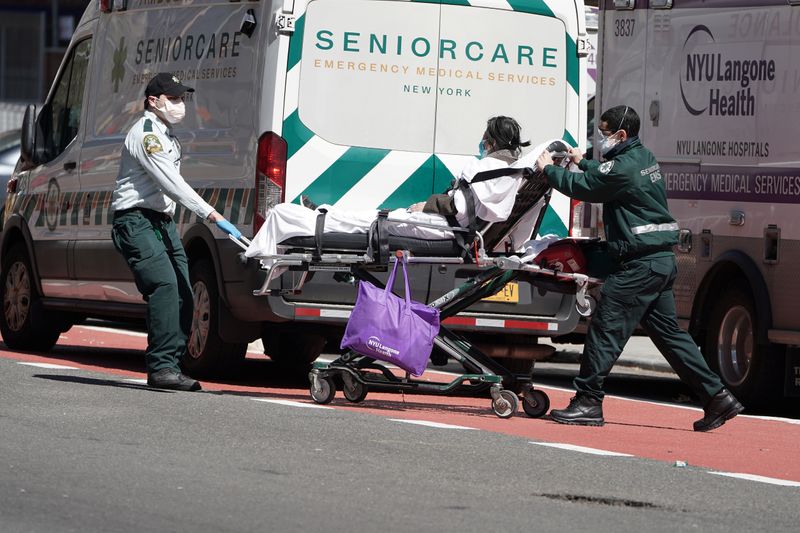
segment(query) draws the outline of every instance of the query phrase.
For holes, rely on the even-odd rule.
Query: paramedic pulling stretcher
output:
[[[668,210],[665,186],[655,157],[639,140],[640,118],[632,107],[620,105],[609,109],[601,115],[599,125],[599,149],[606,162],[584,160],[579,150],[570,150],[570,159],[584,172],[574,173],[554,164],[548,152],[543,152],[537,161],[551,186],[578,200],[603,204],[609,254],[619,262],[619,268],[605,279],[597,311],[590,324],[581,361],[580,372],[574,383],[577,392],[566,409],[552,410],[550,418],[560,423],[578,425],[603,425],[603,382],[639,323],[681,379],[690,386],[703,404],[704,417],[694,423],[694,431],[712,431],[742,411],[743,407],[709,368],[690,335],[678,326],[672,285],[678,272],[672,247],[678,243],[678,225]]]
[[[553,289],[576,294],[579,310],[586,315],[591,311],[591,298],[585,294],[588,288],[599,281],[584,273],[571,271],[567,265],[562,272],[536,263],[539,250],[534,242],[519,243],[505,252],[497,253],[520,228],[526,228],[527,237],[536,235],[549,201],[549,188],[540,177],[540,173],[521,160],[515,166],[477,174],[472,181],[512,176],[518,180],[513,208],[505,221],[479,225],[474,214],[475,197],[466,203],[471,222],[464,228],[403,219],[393,221],[387,212],[381,212],[366,233],[330,233],[325,231],[326,212],[315,214],[317,222],[315,237],[293,237],[280,243],[286,254],[262,254],[244,238],[237,240],[249,256],[257,258],[268,273],[264,285],[253,294],[261,296],[278,292],[296,292],[301,290],[310,271],[335,271],[341,281],[366,280],[379,287],[384,286],[369,271],[385,271],[389,262],[403,256],[410,265],[453,264],[474,263],[479,269],[478,274],[429,304],[440,311],[441,320],[455,315],[476,302],[500,291],[510,280],[521,279]],[[434,340],[435,347],[462,364],[468,373],[458,376],[451,383],[439,384],[398,377],[388,368],[370,357],[350,351],[331,363],[316,362],[310,374],[312,398],[319,403],[329,403],[335,395],[337,378],[342,381],[345,398],[356,403],[362,401],[370,388],[446,394],[455,390],[488,391],[492,397],[492,409],[499,417],[512,417],[518,406],[517,389],[522,391],[524,410],[532,417],[543,416],[549,407],[547,395],[531,386],[530,375],[516,376],[491,359],[462,337],[443,326]],[[392,225],[412,225],[450,235],[436,240],[393,234],[388,228]],[[291,289],[270,289],[270,284],[288,270],[302,272]],[[568,148],[562,141],[550,143],[549,149],[564,157]],[[583,267],[573,259],[572,265]]]

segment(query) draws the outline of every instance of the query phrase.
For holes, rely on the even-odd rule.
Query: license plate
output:
[[[518,282],[510,282],[500,291],[494,295],[489,297],[483,298],[483,301],[509,303],[519,303],[519,286]]]

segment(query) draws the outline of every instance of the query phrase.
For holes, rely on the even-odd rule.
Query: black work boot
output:
[[[155,388],[172,390],[187,391],[197,391],[201,390],[201,386],[199,382],[172,369],[166,368],[149,374],[147,382],[148,386]]]
[[[551,410],[550,415],[551,419],[558,423],[576,425],[602,426],[604,423],[602,408],[602,401],[587,395],[580,394],[571,398],[570,402],[567,408],[560,410]]]
[[[727,389],[723,388],[710,400],[704,408],[704,416],[702,419],[695,421],[693,426],[695,431],[703,432],[712,430],[717,428],[724,424],[727,420],[731,419],[743,411],[744,407],[738,401]]]

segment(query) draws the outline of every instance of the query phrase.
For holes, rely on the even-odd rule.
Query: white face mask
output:
[[[613,136],[615,135],[603,136],[601,132],[601,139],[599,143],[599,148],[601,155],[605,155],[621,142],[621,141]]]
[[[171,102],[169,99],[165,99],[163,107],[157,109],[162,112],[166,121],[167,121],[171,124],[176,124],[182,121],[185,116],[185,103],[182,101],[175,103]]]

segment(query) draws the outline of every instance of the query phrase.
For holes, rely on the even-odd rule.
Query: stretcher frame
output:
[[[462,365],[466,372],[445,383],[435,383],[413,378],[408,374],[397,376],[387,364],[350,350],[333,361],[315,361],[309,374],[311,398],[317,403],[326,404],[332,401],[339,382],[346,400],[357,403],[363,401],[369,390],[387,390],[445,395],[458,392],[477,393],[489,390],[492,411],[500,418],[509,418],[516,413],[519,403],[518,393],[522,395],[524,411],[531,417],[542,417],[550,407],[546,393],[532,386],[533,362],[527,375],[514,374],[492,359],[463,337],[442,324],[439,333],[434,339],[434,346]],[[473,254],[469,259],[478,269],[477,273],[460,285],[428,304],[439,310],[441,321],[456,315],[473,304],[502,290],[508,282],[518,279],[535,283],[538,278],[562,284],[561,292],[575,294],[577,311],[587,317],[593,309],[593,298],[586,293],[590,288],[600,284],[601,280],[582,273],[561,272],[542,267],[533,262],[535,255],[495,254],[487,252],[484,237],[490,226],[474,233]],[[252,293],[257,296],[301,293],[310,272],[322,271],[339,273],[348,281],[367,281],[381,288],[386,287],[370,271],[387,271],[392,262],[404,257],[409,265],[466,264],[465,257],[416,256],[410,251],[397,249],[387,262],[379,262],[369,253],[322,253],[318,250],[259,256],[267,275],[261,287]],[[270,285],[288,270],[302,273],[289,289],[269,289]],[[543,200],[534,229],[536,235],[549,200],[549,189],[542,196]],[[418,225],[455,232],[466,232],[465,228],[434,225],[413,222]],[[231,239],[246,250],[250,243],[246,238]],[[528,172],[528,178],[533,173],[531,169],[520,169]],[[538,199],[529,209],[541,203]],[[270,267],[264,267],[264,261],[269,261]],[[513,223],[506,235],[515,228]]]

